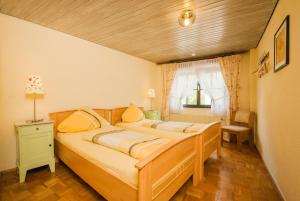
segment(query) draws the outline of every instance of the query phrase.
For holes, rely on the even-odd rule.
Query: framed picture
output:
[[[289,64],[289,16],[287,16],[277,31],[274,37],[274,72],[276,72],[283,68]]]

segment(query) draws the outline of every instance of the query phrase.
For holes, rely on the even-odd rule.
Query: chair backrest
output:
[[[244,111],[234,111],[232,117],[231,124],[234,125],[244,126],[249,128],[253,128],[254,126],[255,117],[255,113],[254,112]]]

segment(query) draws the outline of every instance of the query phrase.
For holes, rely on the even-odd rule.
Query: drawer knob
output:
[[[36,128],[37,132],[39,129],[37,126]]]
[[[51,145],[53,144],[49,144],[49,147],[53,146]]]

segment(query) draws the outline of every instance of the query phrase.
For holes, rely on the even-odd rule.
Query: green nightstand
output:
[[[148,111],[143,112],[145,113],[145,117],[146,119],[157,120],[161,120],[161,115],[159,111],[150,110]]]
[[[24,182],[26,176],[27,170],[46,165],[49,165],[51,172],[55,172],[54,146],[53,139],[53,121],[42,121],[44,122],[33,123],[29,123],[23,122],[15,124],[17,135],[17,165],[19,172],[19,179],[20,183]]]

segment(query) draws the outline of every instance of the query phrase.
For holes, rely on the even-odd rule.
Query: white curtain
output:
[[[170,110],[175,113],[180,112],[183,108],[182,102],[188,96],[192,95],[194,90],[199,82],[201,87],[204,91],[212,100],[211,107],[211,111],[216,114],[223,115],[225,114],[227,109],[228,103],[228,98],[227,91],[220,68],[220,64],[212,60],[207,61],[199,61],[183,63],[177,64],[178,66],[173,84],[171,89],[170,96]]]
[[[193,89],[196,87],[197,83],[197,77],[192,64],[190,63],[181,63],[175,65],[179,65],[178,66],[173,83],[170,94],[170,111],[173,112],[179,112],[183,109],[182,105],[182,101],[188,96],[192,95],[193,93]]]

